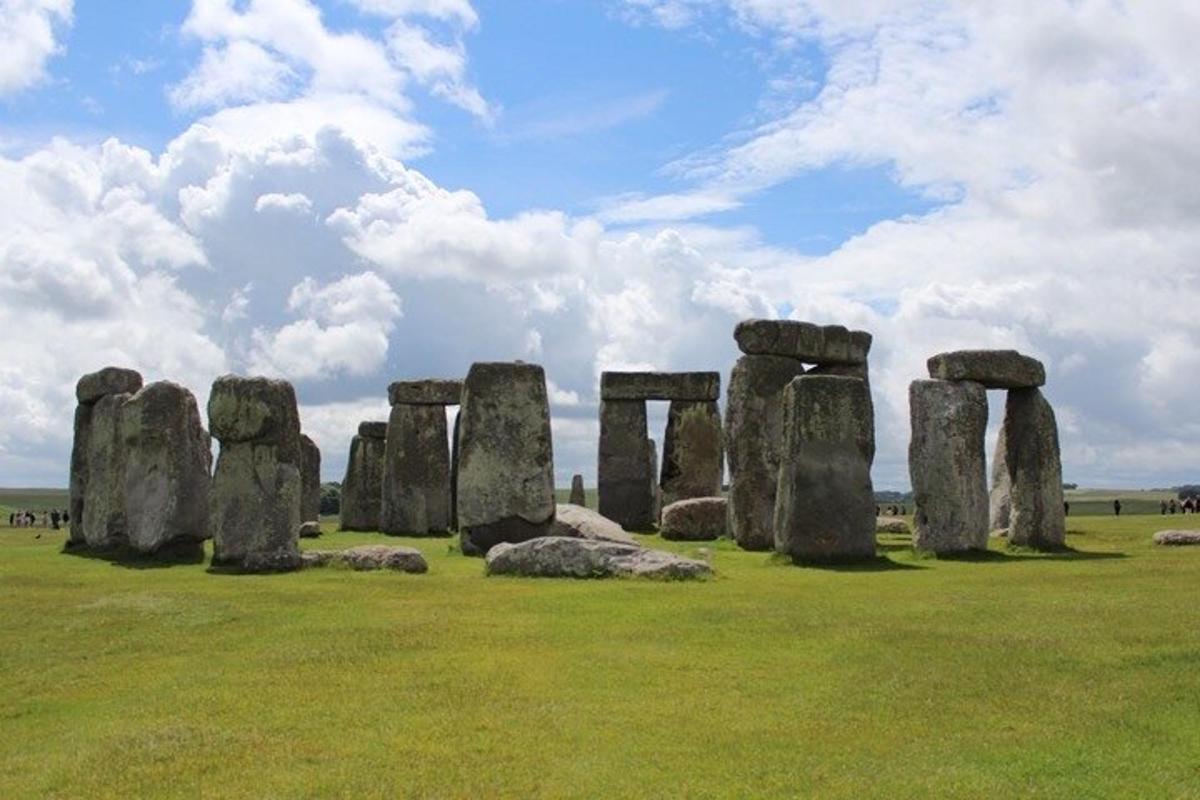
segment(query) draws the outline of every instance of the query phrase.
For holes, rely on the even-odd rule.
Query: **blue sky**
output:
[[[338,479],[357,421],[386,414],[383,388],[394,378],[462,374],[474,359],[522,358],[544,362],[552,382],[558,478],[594,474],[597,376],[604,368],[729,369],[736,355],[730,331],[745,316],[783,316],[870,329],[880,451],[874,475],[879,488],[906,486],[907,386],[933,352],[960,347],[1015,347],[1045,360],[1062,433],[1067,479],[1091,485],[1165,485],[1192,480],[1200,434],[1186,377],[1198,368],[1199,198],[1194,180],[1200,103],[1191,44],[1200,22],[1189,3],[1037,2],[978,7],[921,0],[230,0],[88,3],[65,0],[0,0],[0,196],[0,324],[19,333],[0,378],[0,484],[63,484],[74,381],[80,373],[114,361],[186,383],[204,403],[212,378],[225,371],[276,373],[296,383],[305,424],[325,450],[325,478]]]

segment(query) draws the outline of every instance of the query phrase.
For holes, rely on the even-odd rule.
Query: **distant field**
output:
[[[58,509],[67,509],[69,504],[67,489],[11,488],[0,488],[0,510],[5,518],[3,522],[7,523],[7,515],[12,511],[17,509],[35,511]]]

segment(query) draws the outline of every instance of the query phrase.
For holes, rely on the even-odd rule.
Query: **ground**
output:
[[[1149,543],[1160,517],[1078,518],[1068,539],[1073,552],[1048,555],[996,551],[975,561],[917,558],[902,537],[883,537],[879,563],[855,569],[796,568],[765,554],[741,553],[730,544],[674,545],[646,536],[648,543],[711,559],[720,577],[701,583],[484,578],[482,562],[454,553],[453,539],[389,540],[377,535],[328,533],[308,548],[394,540],[422,548],[431,564],[428,575],[371,574],[329,569],[274,576],[216,576],[203,565],[120,564],[60,553],[62,532],[0,529],[0,797],[28,797],[615,797],[1200,797],[1200,627],[1196,611],[1200,548],[1159,549]]]

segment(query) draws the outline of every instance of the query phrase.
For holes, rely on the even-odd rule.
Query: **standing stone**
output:
[[[647,470],[646,474],[649,482],[649,492],[652,499],[652,519],[656,525],[660,520],[663,507],[663,492],[658,479],[659,471],[658,450],[657,443],[652,439],[647,439]]]
[[[87,456],[91,426],[92,404],[81,404],[76,407],[74,419],[74,429],[69,478],[69,511],[70,517],[67,548],[86,546],[86,540],[84,535],[83,512],[87,481]]]
[[[341,490],[339,520],[339,529],[345,531],[380,531],[380,509],[381,505],[387,422],[362,422],[357,436],[353,437],[346,471]]]
[[[984,442],[988,411],[986,390],[978,383],[917,380],[910,385],[911,440],[909,450],[909,470],[914,493],[915,521],[914,546],[919,550],[945,554],[986,549],[988,536],[988,500]]]
[[[789,357],[754,355],[741,357],[732,370],[726,399],[725,442],[730,474],[730,488],[728,500],[728,530],[741,548],[754,551],[772,550],[774,546],[773,516],[783,435],[783,392],[787,385],[805,371],[802,363]]]
[[[867,386],[868,391],[867,395],[871,408],[871,415],[873,420],[874,412],[873,400],[870,390],[869,365],[865,362],[858,364],[817,364],[805,374],[818,375],[830,375],[856,378],[862,380]],[[871,463],[873,463],[876,448],[875,435],[872,427],[869,449]]]
[[[451,529],[455,531],[459,530],[458,509],[458,473],[461,411],[461,407],[456,410],[451,439]]]
[[[867,386],[862,380],[846,377],[804,375],[793,380],[784,392],[784,440],[774,516],[775,551],[790,555],[795,562],[863,560],[875,557],[875,503],[870,471],[870,444],[873,439],[873,421]]]
[[[463,553],[470,555],[483,555],[498,542],[518,542],[546,535],[555,517],[553,456],[549,408],[543,367],[518,362],[514,363],[473,363],[463,387],[458,474],[458,515]]]
[[[321,493],[320,469],[321,461],[321,453],[315,442],[308,436],[302,434],[300,438],[301,446],[302,483],[301,506],[301,522],[319,522]]]
[[[1009,532],[1009,544],[1044,549],[1059,549],[1065,545],[1065,516],[1060,449],[1056,420],[1053,410],[1038,388],[1010,390],[1007,397],[1005,419],[1005,461],[1011,486],[1010,494],[1011,502]]]
[[[210,525],[214,540],[213,565],[232,565],[249,572],[293,570],[301,566],[298,543],[301,495],[301,454],[299,418],[293,386],[284,381],[226,375],[214,381],[207,409],[213,435],[220,441],[221,447],[212,484],[210,500]]]
[[[586,507],[586,497],[582,475],[576,473],[572,479],[572,484],[569,499],[570,504],[578,506]]]
[[[121,418],[122,441],[125,454],[124,503],[128,544],[133,551],[147,554],[169,549],[181,554],[202,555],[203,540],[210,538],[208,527],[211,457],[211,437],[203,428],[197,403],[191,392],[178,384],[163,381],[150,384],[131,397],[123,406]]]
[[[392,407],[387,432],[381,510],[381,531],[394,535],[411,535],[446,534],[451,528],[451,473],[445,408],[441,405],[421,405],[397,404]]]
[[[723,467],[722,432],[719,412],[716,401],[672,401],[669,408],[661,476],[662,502],[664,507],[680,500],[720,495]]]
[[[107,550],[124,547],[128,544],[126,515],[124,505],[126,453],[121,433],[121,418],[123,406],[134,395],[122,393],[102,396],[91,408],[90,429],[87,438],[86,473],[87,481],[83,496],[82,520],[84,541],[92,550]]]
[[[600,406],[600,427],[598,465],[598,512],[627,530],[647,531],[652,529],[657,518],[655,509],[656,459],[651,450],[653,443],[648,437],[646,403],[638,400],[602,400]]]
[[[1010,495],[1011,487],[1006,458],[1006,428],[1002,423],[993,456],[989,502],[989,530],[994,531],[1004,531],[1006,536],[1009,525],[1011,501]]]

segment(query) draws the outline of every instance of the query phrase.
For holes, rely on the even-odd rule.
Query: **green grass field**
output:
[[[126,565],[60,553],[62,532],[0,529],[0,797],[801,797],[1127,797],[1200,797],[1200,548],[1158,549],[1148,543],[1158,517],[1076,519],[1064,555],[994,553],[976,560],[917,559],[902,536],[882,538],[882,561],[862,568],[798,568],[721,543],[709,547],[719,577],[699,584],[484,578],[481,562],[453,553],[453,540],[400,540],[426,552],[431,570],[423,576],[320,570],[273,576],[210,575],[204,565]],[[339,547],[388,539],[376,535],[330,533],[305,547]],[[696,555],[699,548],[646,541]]]

